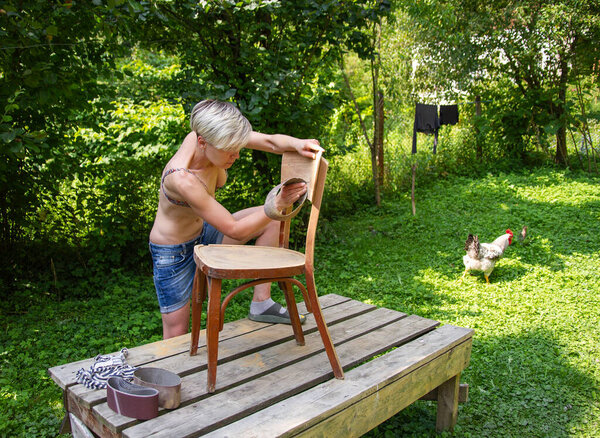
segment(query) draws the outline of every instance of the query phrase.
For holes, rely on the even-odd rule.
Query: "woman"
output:
[[[231,103],[207,100],[198,103],[193,109],[190,120],[191,132],[187,135],[179,149],[166,165],[162,174],[158,208],[149,243],[153,261],[154,281],[162,317],[164,339],[187,333],[189,325],[189,305],[195,269],[193,247],[199,244],[243,244],[256,237],[256,245],[278,246],[279,222],[274,221],[265,215],[263,206],[246,209],[231,215],[214,197],[216,189],[225,185],[228,170],[239,156],[239,151],[244,147],[281,154],[285,151],[295,151],[304,156],[315,158],[314,152],[321,150],[317,139],[303,140],[284,135],[266,135],[252,131],[250,123]],[[270,298],[270,284],[263,284],[255,287],[249,315],[250,320],[290,323],[288,311]],[[295,202],[307,191],[304,183],[298,183],[285,186],[275,200],[276,207],[281,211]]]

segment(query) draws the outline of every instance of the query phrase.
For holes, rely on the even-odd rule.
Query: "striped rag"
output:
[[[118,376],[123,378],[128,381],[133,380],[133,373],[137,368],[131,366],[125,363],[128,352],[127,348],[123,348],[118,355],[100,355],[96,356],[95,361],[88,370],[82,368],[77,371],[76,376],[76,381],[90,389],[101,389],[106,388],[108,377]]]

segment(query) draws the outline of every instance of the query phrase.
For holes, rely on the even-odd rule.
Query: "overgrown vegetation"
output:
[[[453,436],[532,436],[594,436],[600,426],[600,368],[598,336],[600,280],[597,275],[600,241],[596,236],[600,230],[600,187],[597,180],[581,174],[542,169],[530,173],[489,174],[479,178],[451,177],[419,189],[421,200],[416,218],[412,216],[408,196],[386,201],[381,210],[371,210],[332,222],[323,230],[319,248],[319,294],[334,292],[373,304],[420,315],[451,324],[474,328],[475,334],[471,363],[461,378],[470,385],[470,401],[460,407],[458,425]],[[491,275],[491,284],[487,285],[482,275],[469,276],[461,283],[464,242],[468,233],[478,234],[483,241],[491,241],[507,228],[520,230],[523,225],[529,226],[529,235],[521,245],[517,241],[509,247]],[[418,402],[376,429],[370,436],[432,436],[435,425],[435,403]]]
[[[419,186],[418,215],[413,218],[408,197],[400,195],[385,200],[380,209],[371,209],[321,222],[317,255],[317,285],[320,294],[336,293],[373,304],[475,329],[472,359],[461,380],[470,384],[470,401],[460,407],[458,425],[453,436],[593,436],[600,426],[600,354],[597,328],[600,323],[600,278],[596,275],[600,253],[600,184],[585,174],[544,168],[528,173],[488,174],[480,178],[450,176],[435,183]],[[113,270],[105,284],[96,286],[93,298],[65,297],[59,300],[46,283],[19,283],[10,301],[1,302],[0,436],[55,436],[63,414],[60,390],[47,375],[46,368],[161,339],[161,326],[151,276]],[[507,228],[518,229],[524,224],[530,228],[525,243],[510,246],[492,274],[489,286],[480,275],[468,276],[461,284],[463,246],[467,233],[477,233],[484,241],[493,239]],[[419,401],[372,431],[369,436],[435,436],[435,404]],[[230,320],[245,317],[251,296],[245,291],[230,304],[226,317]],[[283,300],[282,294],[274,289],[274,298]]]
[[[319,293],[334,292],[359,300],[475,329],[473,359],[463,379],[471,385],[471,402],[462,406],[455,436],[592,436],[599,427],[598,271],[600,208],[598,173],[600,114],[598,83],[600,11],[594,1],[464,3],[448,0],[423,2],[374,0],[277,2],[256,0],[224,1],[0,1],[0,316],[0,436],[55,436],[63,410],[59,390],[45,373],[48,367],[159,339],[161,329],[147,251],[148,235],[156,209],[160,172],[187,132],[189,107],[204,97],[234,101],[259,131],[320,138],[330,164],[318,243]],[[230,211],[261,203],[276,179],[279,158],[244,150],[218,197]],[[508,227],[518,229],[526,224],[531,232],[524,245],[511,247],[495,270],[489,287],[476,275],[460,284],[462,247],[469,232],[491,240]],[[460,103],[460,123],[440,128],[436,155],[431,152],[432,138],[419,133],[418,154],[410,154],[415,103]],[[374,430],[370,436],[430,436],[434,427],[434,406],[421,401]],[[384,95],[384,161],[375,163],[365,139],[375,133],[374,92]],[[374,207],[373,163],[384,167],[380,209]],[[245,317],[250,296],[246,292],[229,307],[228,319]],[[409,196],[413,166],[416,170],[416,215],[412,215]],[[483,101],[481,115],[474,110],[476,95]],[[301,236],[292,229],[291,245]]]

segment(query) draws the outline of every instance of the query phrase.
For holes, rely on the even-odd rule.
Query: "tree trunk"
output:
[[[555,161],[559,164],[566,166],[568,165],[567,156],[566,127],[565,129],[564,123],[561,122],[561,125],[556,134],[556,152]]]
[[[374,142],[370,148],[371,154],[372,176],[374,184],[376,206],[380,206],[381,202],[380,192],[380,188],[378,175],[377,158],[377,152]]]
[[[377,155],[376,157],[378,169],[378,181],[379,187],[383,187],[384,183],[384,151],[383,146],[384,124],[384,98],[382,90],[378,90],[377,93],[374,115],[374,138],[373,145]]]
[[[476,157],[477,159],[481,159],[483,154],[482,149],[482,142],[480,138],[480,132],[478,126],[476,129]],[[478,121],[481,116],[481,98],[478,94],[475,99],[476,117],[476,121]]]
[[[373,141],[371,144],[371,159],[373,175],[373,179],[375,188],[375,198],[377,206],[380,206],[381,202],[380,192],[381,190],[383,179],[382,171],[379,170],[383,165],[382,161],[383,157],[382,149],[383,147],[383,94],[380,89],[378,81],[379,77],[380,59],[378,54],[371,61],[372,84],[373,106]],[[374,31],[374,47],[379,47],[381,27],[375,24]]]
[[[566,166],[568,165],[567,158],[566,124],[564,116],[566,104],[567,72],[568,68],[564,59],[561,63],[561,72],[558,95],[559,99],[559,105],[554,105],[554,113],[556,118],[559,122],[559,128],[556,134],[556,150],[555,161],[559,164]]]

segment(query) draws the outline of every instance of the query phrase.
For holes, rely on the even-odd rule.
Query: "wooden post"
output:
[[[436,429],[439,432],[446,430],[453,430],[454,427],[457,421],[459,396],[459,389],[460,373],[438,387],[438,399]]]
[[[480,137],[480,132],[478,127],[476,125],[476,155],[477,159],[481,159],[483,154],[482,151],[482,143]],[[476,115],[476,124],[481,116],[482,111],[481,110],[481,98],[478,94],[475,99]]]
[[[417,163],[412,164],[412,178],[411,191],[411,195],[412,211],[414,217],[416,215],[415,194],[415,187],[416,171]]]
[[[376,158],[378,169],[378,184],[380,191],[383,187],[384,183],[384,149],[383,145],[384,127],[384,96],[382,91],[378,89],[375,109],[374,134],[374,139],[373,144],[376,150]]]

